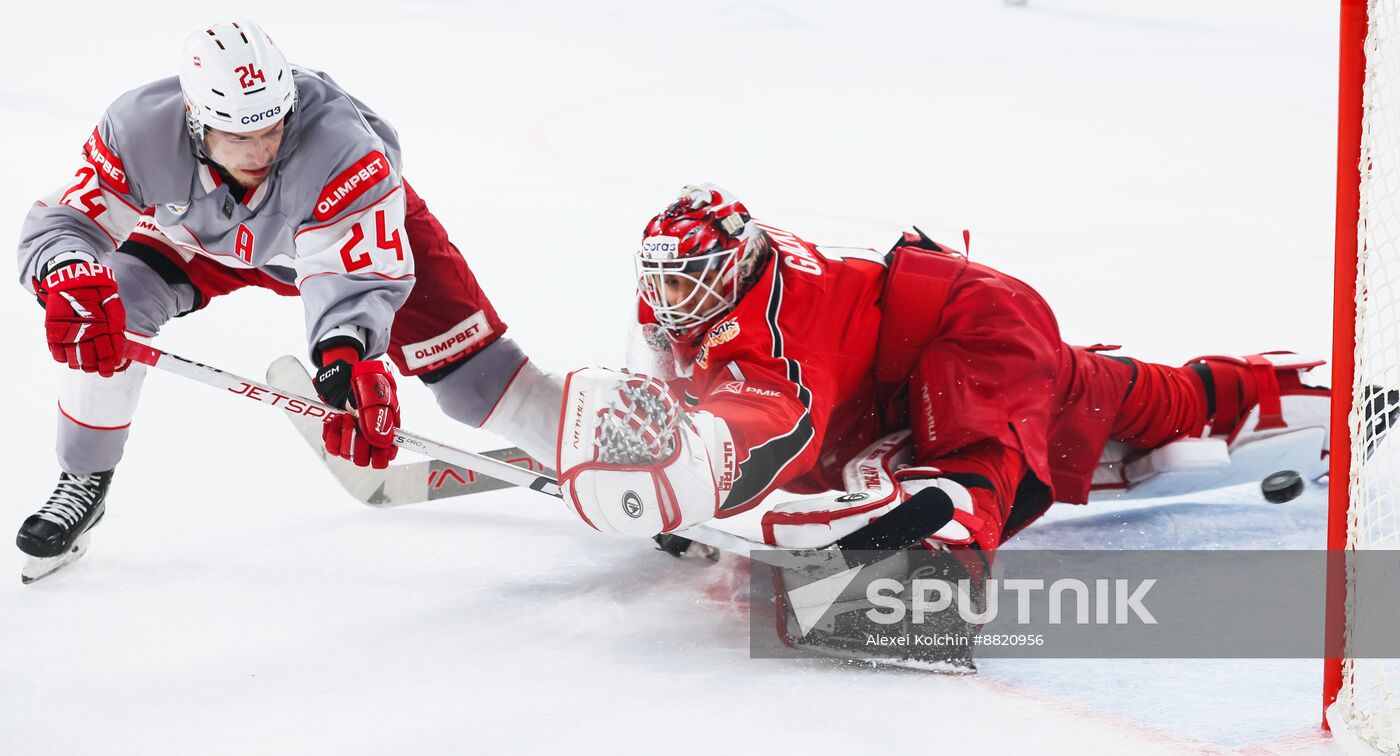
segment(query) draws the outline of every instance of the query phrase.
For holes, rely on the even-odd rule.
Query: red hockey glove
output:
[[[72,261],[46,271],[34,289],[44,306],[47,341],[53,358],[71,368],[108,377],[125,368],[126,363],[124,355],[126,314],[111,269],[95,262]]]
[[[396,457],[398,449],[394,444],[394,430],[400,423],[401,418],[394,379],[383,363],[377,360],[350,363],[343,359],[336,359],[317,374],[315,382],[317,390],[324,400],[338,407],[350,406],[358,411],[351,413],[339,413],[328,416],[323,424],[323,440],[329,453],[351,461],[357,465],[383,469]]]

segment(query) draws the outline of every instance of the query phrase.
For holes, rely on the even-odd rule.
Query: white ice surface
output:
[[[1121,343],[1134,356],[1161,361],[1280,348],[1329,353],[1337,9],[1316,0],[1146,3],[1076,0],[896,2],[434,2],[306,4],[252,0],[236,7],[264,24],[293,60],[326,70],[400,128],[410,179],[446,225],[521,343],[550,369],[619,361],[632,288],[630,255],[644,222],[685,182],[719,180],[762,218],[823,243],[884,246],[909,222],[948,242],[972,229],[972,256],[1028,280],[1054,304],[1067,341]],[[342,496],[282,419],[165,375],[153,375],[103,523],[85,560],[40,584],[0,580],[0,754],[450,754],[506,751],[731,753],[816,752],[1308,752],[1332,747],[1318,729],[1319,661],[988,661],[975,679],[855,671],[825,663],[749,660],[746,617],[726,574],[674,562],[641,544],[598,537],[544,497],[511,491],[395,511],[371,511]],[[226,4],[130,2],[94,4],[28,3],[8,9],[0,62],[0,130],[6,150],[0,224],[14,238],[31,200],[71,176],[78,150],[106,103],[128,88],[173,73],[180,36],[235,9]],[[1262,505],[1249,490],[1169,504],[1062,508],[1023,535],[1016,547],[1150,548],[1321,547],[1326,490],[1314,489],[1287,506]],[[53,365],[44,354],[40,310],[14,286],[0,300],[0,332],[6,345],[0,522],[16,526],[52,489]],[[303,350],[298,303],[247,291],[167,327],[165,348],[254,376],[275,356]],[[423,387],[405,382],[406,425],[474,449],[502,443],[440,417]]]

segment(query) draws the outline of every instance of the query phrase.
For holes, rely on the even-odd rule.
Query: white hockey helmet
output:
[[[179,77],[187,108],[187,125],[197,145],[203,146],[205,130],[211,128],[234,133],[254,132],[274,124],[292,113],[298,99],[290,64],[263,29],[248,19],[214,24],[194,31],[185,39]]]

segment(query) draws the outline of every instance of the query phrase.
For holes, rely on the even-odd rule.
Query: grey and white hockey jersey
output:
[[[391,126],[321,73],[294,66],[299,102],[286,124],[279,157],[265,181],[240,202],[211,166],[198,159],[186,130],[184,100],[177,77],[163,79],[123,94],[111,105],[84,146],[80,166],[66,185],[35,203],[24,222],[18,253],[21,284],[30,287],[43,263],[63,252],[80,249],[104,261],[127,237],[165,247],[188,260],[199,254],[232,268],[254,268],[298,289],[304,304],[308,339],[311,347],[330,334],[352,332],[364,339],[366,358],[384,354],[395,312],[405,302],[414,283],[414,261],[404,227],[405,201],[398,136]]]

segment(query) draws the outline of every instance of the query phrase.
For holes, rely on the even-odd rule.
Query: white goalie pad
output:
[[[904,498],[894,478],[894,471],[910,462],[913,454],[911,435],[907,430],[883,437],[845,465],[842,471],[846,492],[826,494],[783,503],[764,514],[761,522],[764,541],[771,545],[795,549],[822,548],[857,530],[900,504]]]
[[[1156,498],[1183,495],[1235,485],[1258,482],[1279,471],[1292,470],[1306,480],[1315,480],[1326,473],[1330,423],[1330,397],[1324,394],[1299,394],[1280,397],[1285,426],[1259,429],[1261,409],[1255,406],[1233,437],[1184,438],[1145,453],[1112,441],[1104,452],[1094,476],[1090,501]]]

